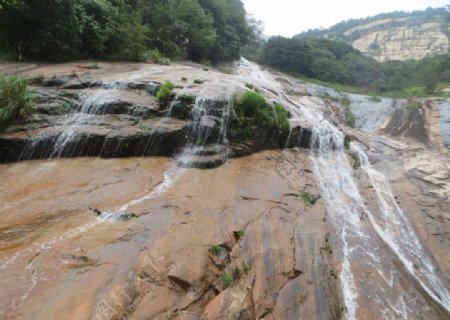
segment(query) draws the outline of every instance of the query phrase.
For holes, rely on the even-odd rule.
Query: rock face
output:
[[[152,80],[134,80],[104,79],[105,71],[97,71],[97,74],[88,73],[77,75],[53,75],[48,79],[37,83],[32,77],[31,82],[35,83],[32,115],[22,122],[13,124],[0,131],[0,163],[37,159],[62,158],[86,156],[97,156],[107,158],[141,156],[163,156],[176,157],[182,154],[181,164],[187,167],[211,168],[223,164],[228,158],[246,155],[262,150],[284,147],[290,133],[266,132],[261,128],[254,128],[254,135],[244,139],[236,135],[233,106],[230,102],[231,98],[217,94],[203,96],[202,91],[197,92],[191,88],[182,88],[183,80],[177,87],[180,92],[169,105],[159,105],[154,96],[162,83]],[[308,146],[308,130],[297,127],[293,129],[295,141],[289,146],[298,148],[297,140],[302,140],[301,146]],[[118,78],[122,74],[111,73]]]
[[[449,53],[450,46],[449,37],[450,32],[449,23],[441,23],[441,16],[437,16],[430,22],[418,23],[414,18],[390,19],[384,19],[365,25],[353,28],[345,32],[344,35],[352,39],[349,43],[355,48],[368,55],[380,61],[393,60],[397,60],[420,59],[429,56]]]
[[[53,87],[35,86],[35,114],[25,122],[12,125],[0,134],[0,156],[19,161],[19,154],[40,160],[0,164],[0,319],[193,319],[369,319],[388,318],[450,320],[446,297],[449,288],[450,178],[446,101],[418,99],[412,109],[406,101],[350,95],[315,85],[304,85],[285,75],[275,76],[242,59],[233,75],[189,64],[159,66],[144,64],[101,64],[99,73],[81,74],[78,80],[66,76],[74,65],[42,66],[18,66],[23,74],[44,73]],[[226,124],[231,112],[228,96],[241,90],[251,81],[269,101],[281,103],[291,112],[291,131],[285,136],[269,134],[239,139]],[[167,79],[176,84],[179,98],[184,92],[198,99],[176,99],[171,106],[160,108],[148,88]],[[355,116],[355,129],[345,126],[344,95],[350,99],[349,109]],[[203,79],[205,83],[194,86],[192,79]],[[23,147],[35,142],[34,149]]]
[[[340,23],[328,29],[310,31],[297,36],[301,37],[306,36],[320,37],[342,41],[346,42],[363,53],[374,58],[379,61],[395,60],[421,59],[428,56],[450,53],[450,22],[448,9],[441,8],[439,9],[428,9],[424,11],[416,11],[411,13],[399,12],[387,13],[376,16],[358,20],[351,20]]]

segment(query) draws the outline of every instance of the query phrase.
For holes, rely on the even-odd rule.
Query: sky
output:
[[[381,13],[396,11],[403,11],[422,10],[428,7],[443,7],[450,4],[450,0],[339,0],[309,0],[305,1],[299,0],[242,0],[248,13],[264,23],[264,34],[272,36],[279,35],[289,37],[306,30],[313,28],[329,27],[341,21],[353,18],[363,18]]]

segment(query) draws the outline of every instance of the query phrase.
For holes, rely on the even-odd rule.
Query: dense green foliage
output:
[[[214,62],[233,60],[240,57],[242,47],[249,42],[254,31],[246,20],[246,14],[241,0],[60,0],[6,1],[2,0],[3,8],[0,12],[0,48],[20,59],[51,59],[102,58],[137,60],[161,60],[162,56],[178,59],[186,58],[198,61],[208,60]]]
[[[23,118],[29,114],[32,97],[27,88],[27,81],[21,77],[12,75],[11,76],[5,75],[0,75],[0,128],[11,121]]]
[[[288,120],[289,114],[282,105],[275,103],[273,105],[269,104],[261,94],[251,91],[247,91],[236,104],[236,112],[239,122],[239,127],[242,131],[242,135],[252,135],[252,131],[256,126],[278,134],[285,132],[289,130],[289,122]]]
[[[396,92],[406,92],[412,95],[421,95],[434,92],[439,85],[450,83],[450,55],[445,55],[425,58],[421,60],[399,61],[389,61],[381,63],[369,57],[365,56],[349,45],[342,42],[316,38],[291,39],[280,37],[273,37],[268,41],[263,50],[262,63],[285,72],[297,74],[327,82],[336,83],[362,88],[368,91],[379,93]]]

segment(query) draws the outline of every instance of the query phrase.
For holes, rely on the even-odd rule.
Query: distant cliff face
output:
[[[429,56],[450,53],[450,10],[443,8],[436,9],[428,9],[424,11],[416,11],[411,13],[399,12],[381,14],[377,16],[364,19],[350,20],[340,23],[328,29],[320,29],[310,30],[295,37],[322,37],[336,40],[340,40],[350,44],[363,53],[374,58],[379,61],[394,60],[420,59]]]
[[[380,61],[395,60],[420,59],[430,55],[445,54],[449,52],[450,45],[449,36],[449,24],[442,21],[440,16],[435,16],[435,21],[421,23],[416,21],[414,17],[397,19],[385,19],[379,20],[350,29],[343,34],[354,40],[349,42],[354,47],[364,53],[371,56]]]

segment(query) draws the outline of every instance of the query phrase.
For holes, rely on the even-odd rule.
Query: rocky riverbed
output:
[[[160,65],[123,63],[99,63],[99,69],[89,69],[84,62],[55,65],[1,65],[2,72],[16,72],[34,80],[35,111],[27,121],[14,124],[0,134],[0,239],[0,319],[340,319],[450,319],[448,305],[450,206],[447,101],[421,100],[418,109],[405,108],[407,101],[348,95],[301,82],[286,75],[270,73],[244,60],[222,71],[194,64]],[[291,135],[284,137],[240,141],[226,133],[227,141],[215,139],[199,152],[188,143],[194,119],[191,112],[179,112],[160,107],[153,94],[166,79],[175,83],[175,93],[196,96],[189,109],[200,101],[209,101],[215,111],[228,103],[233,95],[254,86],[270,101],[280,102],[291,114]],[[355,129],[345,126],[344,96],[349,96],[351,110],[355,116]],[[206,115],[202,123],[220,128],[221,117]]]

